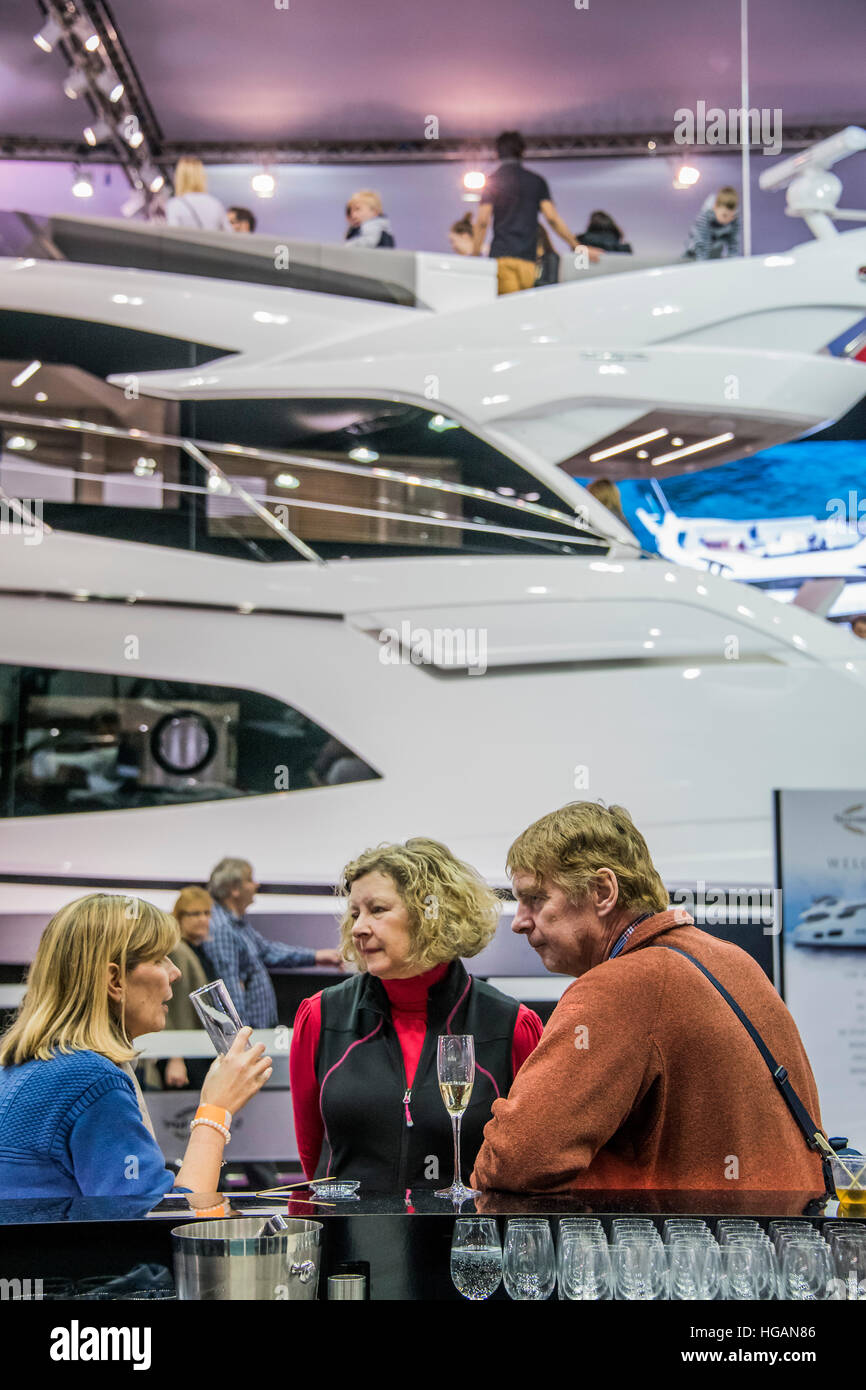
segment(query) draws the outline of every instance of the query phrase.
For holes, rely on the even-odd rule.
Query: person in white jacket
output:
[[[232,230],[224,205],[213,195],[207,192],[207,176],[201,160],[185,157],[180,159],[176,167],[174,179],[174,196],[169,199],[166,209],[166,221],[169,226],[205,230]]]

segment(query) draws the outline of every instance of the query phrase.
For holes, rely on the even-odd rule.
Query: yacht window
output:
[[[151,807],[293,791],[370,780],[380,775],[350,748],[298,710],[256,691],[145,678],[0,665],[0,796],[3,816],[32,816]]]
[[[27,420],[0,419],[0,487],[10,497],[42,500],[44,520],[57,529],[182,546],[189,544],[191,501],[180,488],[198,468],[175,446],[150,442],[133,434],[178,436],[181,432],[182,407],[177,403],[145,397],[138,388],[138,374],[152,370],[194,366],[224,354],[224,349],[120,326],[48,315],[10,311],[0,316],[0,411]],[[125,432],[123,437],[39,424],[40,419],[80,421]],[[122,386],[110,385],[105,378],[115,372],[125,376]]]
[[[604,553],[608,548],[574,523],[574,509],[522,467],[436,409],[396,402],[357,399],[199,400],[191,408],[198,440],[231,443],[227,451],[204,446],[210,460],[278,515],[292,531],[325,558],[435,553]],[[217,496],[208,499],[208,536],[217,548],[229,534],[252,537],[271,559],[287,558],[265,523],[236,498]],[[320,462],[321,468],[266,458],[268,451],[291,453]],[[262,451],[257,455],[239,455],[231,445]]]

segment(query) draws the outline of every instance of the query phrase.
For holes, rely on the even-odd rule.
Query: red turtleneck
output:
[[[316,1069],[316,1060],[321,1027],[321,992],[301,1002],[295,1019],[290,1058],[290,1080],[298,1149],[305,1175],[313,1177],[320,1156],[323,1134]],[[430,988],[443,978],[449,968],[447,962],[415,977],[381,981],[389,999],[392,1021],[402,1052],[408,1089],[412,1086],[424,1043],[427,1019],[427,998]],[[512,1070],[515,1075],[540,1040],[543,1027],[538,1015],[520,1004],[512,1042]]]

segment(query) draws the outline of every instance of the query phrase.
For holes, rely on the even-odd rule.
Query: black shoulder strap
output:
[[[784,1099],[803,1134],[809,1148],[829,1157],[833,1152],[824,1134],[814,1123],[790,1081],[786,1068],[776,1061],[757,1029],[732,996],[711,972],[690,954],[680,949],[660,942],[658,945],[672,951],[690,961],[710,982],[734,1012],[751,1037],[772,1075]]]

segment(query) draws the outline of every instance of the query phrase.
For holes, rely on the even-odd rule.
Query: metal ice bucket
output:
[[[265,1216],[200,1221],[176,1227],[171,1231],[177,1292],[179,1300],[316,1300],[320,1267],[322,1223],[304,1219],[288,1219],[286,1230],[270,1236],[257,1236]]]

